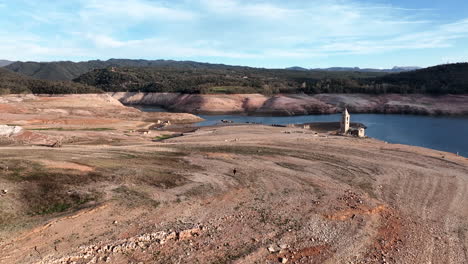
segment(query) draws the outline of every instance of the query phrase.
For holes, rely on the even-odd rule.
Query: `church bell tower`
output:
[[[348,112],[347,108],[345,108],[342,114],[341,125],[341,134],[346,134],[348,131],[350,127],[350,114]]]

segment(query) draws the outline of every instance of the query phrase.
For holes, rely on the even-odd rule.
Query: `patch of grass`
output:
[[[64,212],[70,209],[75,208],[88,202],[96,200],[100,197],[97,192],[80,192],[73,190],[71,190],[66,186],[56,182],[39,182],[27,184],[23,187],[22,196],[23,200],[29,207],[29,215],[44,215]]]
[[[377,198],[377,197],[374,190],[372,182],[370,182],[370,179],[363,179],[358,183],[355,185],[365,192],[371,197],[373,198]]]
[[[38,163],[25,160],[14,159],[10,160],[0,160],[0,177],[1,177],[10,181],[20,181],[24,180],[24,177],[28,175],[32,171],[39,171],[43,169],[42,165]]]
[[[131,154],[127,153],[122,153],[121,155],[120,153],[120,158],[125,159],[135,159],[139,157],[136,155]]]
[[[139,153],[136,153],[124,151],[108,151],[113,154],[114,154],[120,159],[135,159],[139,158]]]
[[[179,151],[157,151],[159,152],[154,152],[150,154],[150,158],[157,159],[164,159],[162,160],[170,159],[174,160],[175,158],[179,159],[188,155],[186,153]]]
[[[28,208],[27,213],[31,215],[42,215],[63,212],[99,198],[99,194],[97,191],[82,191],[78,190],[84,185],[93,182],[101,181],[107,179],[97,172],[83,173],[72,170],[48,169],[37,163],[24,160],[0,160],[0,177],[12,182],[14,182],[20,186],[19,191],[19,197],[23,203]]]
[[[99,137],[97,137],[91,140],[85,140],[77,142],[74,142],[75,145],[104,145],[121,146],[123,145],[121,139],[113,138]]]
[[[192,146],[177,146],[178,149],[185,151],[202,152],[225,153],[229,153],[243,155],[258,155],[262,156],[265,155],[284,155],[286,150],[273,148],[266,147],[244,146],[205,146],[207,147],[199,146],[194,147]]]
[[[59,203],[52,204],[52,205],[45,208],[41,211],[40,210],[39,214],[44,215],[54,213],[58,213],[63,212],[70,208],[72,205],[68,203],[59,202]]]
[[[102,174],[95,172],[83,173],[77,172],[73,170],[43,170],[36,170],[25,173],[19,178],[23,181],[34,182],[38,183],[45,182],[55,183],[63,185],[81,185],[86,184],[92,182],[96,182],[101,181],[106,179]]]
[[[116,129],[112,128],[83,128],[85,129],[81,129],[79,130],[94,131],[112,131]]]
[[[0,231],[6,228],[8,224],[10,224],[14,222],[15,215],[11,213],[4,211],[3,208],[1,208],[2,210],[0,214]]]
[[[53,127],[49,128],[33,128],[28,130],[39,131],[109,131],[116,130],[113,128],[87,128],[77,129],[58,127]]]
[[[212,185],[206,184],[202,185],[199,185],[192,188],[182,194],[188,197],[203,197],[213,193],[215,190],[215,189]]]
[[[296,171],[304,171],[304,168],[306,167],[299,165],[295,164],[286,162],[275,162],[275,164],[284,168],[285,168]]]
[[[114,189],[113,190],[119,197],[121,201],[122,201],[129,207],[131,207],[143,205],[148,205],[152,207],[157,208],[160,204],[160,202],[152,199],[145,193],[144,192],[135,190],[130,188],[126,186],[121,186]]]
[[[169,170],[155,170],[149,172],[145,171],[145,175],[141,176],[139,180],[144,183],[153,186],[165,189],[169,189],[177,187],[185,184],[189,181],[186,178],[180,175],[176,174]]]
[[[164,134],[159,136],[158,136],[153,139],[153,141],[161,141],[175,137],[174,135]]]
[[[239,93],[248,94],[257,93],[261,92],[261,90],[254,87],[242,86],[215,86],[213,87],[208,88],[203,92],[206,93],[225,94],[232,94]]]

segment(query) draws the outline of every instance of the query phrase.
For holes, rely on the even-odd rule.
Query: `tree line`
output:
[[[352,93],[383,94],[387,93],[458,94],[468,93],[468,63],[442,65],[415,71],[392,74],[364,72],[298,71],[292,70],[250,68],[224,65],[220,66],[212,65],[208,67],[196,66],[173,67],[168,65],[149,67],[110,67],[102,69],[94,69],[76,78],[72,81],[51,81],[35,79],[0,68],[0,93],[18,93],[55,94],[78,93],[119,92],[125,91],[132,92],[169,92],[205,94],[214,93],[261,93],[267,95],[282,93],[304,93],[308,94],[329,93]]]

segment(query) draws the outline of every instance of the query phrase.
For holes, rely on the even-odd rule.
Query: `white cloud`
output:
[[[22,58],[39,58],[49,56],[74,58],[79,57],[100,58],[111,57],[168,58],[183,59],[201,57],[239,59],[311,58],[353,54],[374,54],[402,50],[449,48],[460,40],[468,37],[468,18],[443,24],[426,15],[437,11],[425,9],[407,9],[396,6],[364,3],[354,0],[311,0],[307,1],[293,0],[289,1],[269,0],[186,0],[174,1],[152,0],[77,0],[44,2],[41,6],[32,0],[21,0],[29,3],[28,7],[15,13],[29,19],[19,19],[16,29],[10,26],[0,29],[0,54]]]
[[[127,43],[120,41],[114,39],[108,36],[102,35],[87,35],[87,38],[94,42],[96,46],[100,47],[101,48],[117,48],[122,47],[127,45]]]
[[[147,19],[156,20],[190,20],[194,18],[195,14],[189,11],[165,6],[161,3],[152,1],[142,0],[86,0],[80,13],[81,16],[88,19],[96,19],[100,18],[109,19],[118,19],[123,20],[132,19],[143,20]]]
[[[205,45],[201,42],[197,43],[203,45],[190,45],[190,43],[183,43],[175,42],[169,39],[164,39],[152,38],[139,40],[119,41],[107,36],[93,36],[89,35],[88,37],[97,44],[99,53],[108,57],[113,57],[112,53],[118,50],[118,53],[128,54],[132,57],[140,57],[145,56],[154,58],[157,57],[165,57],[163,58],[174,57],[189,58],[199,56],[214,57],[237,58],[256,58],[258,55],[213,48]]]
[[[297,15],[302,13],[302,11],[295,9],[290,9],[268,3],[252,3],[252,1],[224,0],[201,0],[202,8],[203,8],[210,12],[217,13],[222,15],[241,16],[248,16],[253,17],[259,19],[276,19],[280,18],[282,19]]]

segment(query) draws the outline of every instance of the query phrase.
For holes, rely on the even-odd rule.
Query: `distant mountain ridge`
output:
[[[96,87],[107,92],[170,92],[190,94],[211,94],[215,93],[236,94],[256,93],[269,94],[288,94],[349,93],[383,94],[390,93],[404,94],[411,93],[434,94],[461,94],[468,93],[468,63],[442,65],[418,70],[395,73],[373,72],[340,71],[298,70],[245,68],[202,68],[194,70],[190,68],[186,69],[171,67],[128,67],[97,69],[82,75],[73,81]]]
[[[220,68],[224,69],[229,68],[247,68],[249,67],[237,66],[232,66],[221,64],[214,64],[189,61],[157,60],[144,60],[122,59],[110,59],[106,61],[95,60],[80,62],[63,61],[53,62],[15,62],[5,67],[14,72],[39,79],[48,80],[71,80],[91,71],[95,69],[102,69],[112,67],[174,67],[180,69],[196,69],[200,68],[209,69]]]
[[[158,60],[110,59],[105,61],[99,60],[94,60],[79,62],[66,61],[48,62],[15,62],[7,64],[5,68],[17,73],[43,80],[72,80],[84,74],[96,69],[103,69],[111,67],[169,67],[179,69],[259,69],[245,66],[233,66],[221,64],[215,64],[190,61]],[[361,69],[357,67],[353,68],[345,67],[336,67],[324,69],[308,69],[300,67],[290,67],[285,70],[300,71],[317,71],[340,72],[372,72],[391,73],[408,71],[420,68],[417,67],[395,67],[392,69],[383,70],[379,69]]]
[[[468,94],[468,63],[448,64],[417,70],[397,73],[379,72],[364,72],[348,70],[310,70],[298,68],[288,70],[284,69],[268,69],[193,62],[131,60],[121,60],[116,59],[105,61],[94,61],[78,63],[70,62],[40,63],[31,62],[27,63],[14,63],[0,69],[0,93],[16,93],[20,92],[47,93],[80,93],[105,91],[110,92],[160,92],[233,94],[237,93],[288,94],[349,93],[384,94],[390,93],[405,94],[410,93],[433,94]],[[52,73],[61,73],[63,78],[69,78],[78,74],[83,71],[87,71],[71,81],[52,81],[40,80],[36,78],[58,78]],[[25,74],[17,74],[8,68],[14,69]],[[28,74],[34,77],[24,76]],[[397,66],[394,70],[399,70]]]
[[[16,62],[2,68],[34,78],[45,80],[71,80],[106,91],[118,92],[124,91],[167,92],[198,93],[252,93],[257,92],[266,94],[289,93],[305,93],[309,94],[324,93],[410,93],[453,94],[468,93],[468,63],[450,64],[442,65],[421,69],[417,67],[395,67],[391,69],[363,69],[356,67],[336,67],[324,69],[307,69],[300,67],[294,67],[287,69],[270,69],[205,63],[190,61],[152,60],[111,59],[106,61],[96,60],[84,62]],[[55,87],[51,90],[58,90],[56,84],[45,84],[41,87]],[[74,90],[85,91],[88,87],[73,87]]]
[[[0,95],[5,94],[33,93],[38,94],[56,94],[87,93],[97,93],[101,92],[101,91],[92,86],[90,86],[74,82],[66,81],[56,81],[40,80],[36,79],[13,72],[3,67],[0,67]]]
[[[0,67],[3,67],[8,65],[14,63],[13,61],[4,60],[0,60]]]
[[[375,72],[396,73],[409,71],[412,71],[422,69],[422,67],[412,66],[403,66],[405,67],[396,66],[391,69],[380,69],[370,68],[348,67],[339,67],[321,68],[317,68],[309,69],[297,66],[286,68],[288,70],[307,71],[311,70],[318,71],[346,71],[367,72]]]

